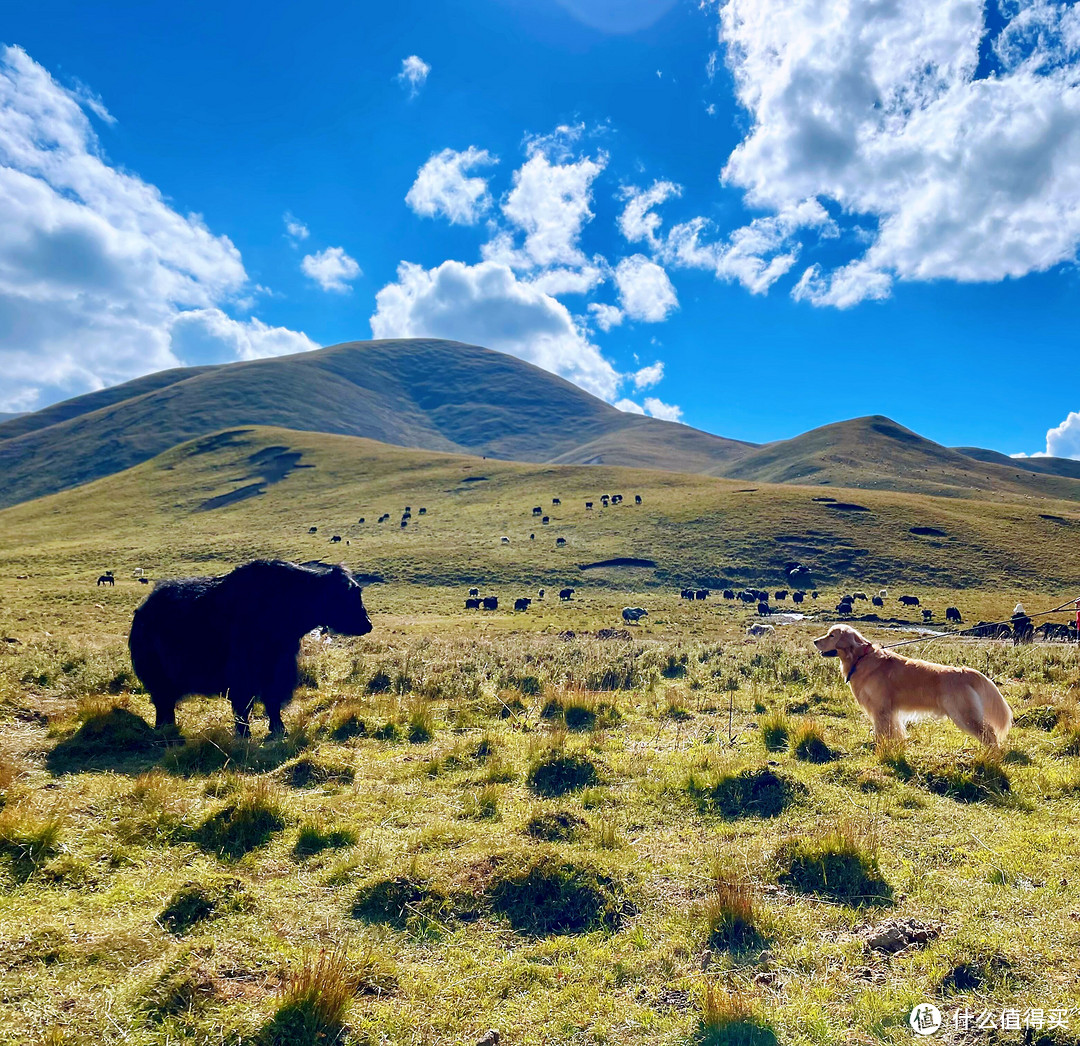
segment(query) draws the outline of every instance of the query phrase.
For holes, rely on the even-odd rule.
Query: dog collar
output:
[[[849,682],[861,661],[872,648],[872,644],[867,644],[863,651],[855,661],[846,676],[845,682]]]

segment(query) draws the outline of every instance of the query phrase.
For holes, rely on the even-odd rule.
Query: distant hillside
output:
[[[408,448],[552,465],[606,465],[721,476],[744,481],[903,491],[951,497],[1050,498],[1080,501],[1080,463],[1054,459],[1013,459],[991,452],[945,448],[880,415],[840,422],[764,446],[724,438],[687,426],[620,411],[565,380],[514,357],[475,346],[432,339],[404,339],[348,343],[297,355],[161,372],[0,423],[0,508],[40,497],[128,469],[190,439],[237,427],[267,426],[361,437]]]
[[[1075,479],[1064,473],[1040,473],[1021,467],[1017,461],[999,454],[1000,461],[985,461],[937,444],[883,416],[871,416],[823,426],[786,441],[773,443],[749,452],[724,469],[722,475],[746,480],[907,491],[942,496],[988,495],[1019,495],[1080,500],[1080,468]]]
[[[808,566],[813,586],[847,582],[906,591],[951,587],[1048,590],[1074,583],[1080,563],[1080,507],[1069,502],[969,500],[884,491],[833,490],[825,497],[820,487],[754,484],[691,474],[597,466],[519,464],[400,448],[357,438],[269,428],[248,428],[202,437],[116,475],[0,512],[0,576],[39,578],[86,572],[88,601],[102,598],[91,585],[103,569],[114,569],[127,586],[136,565],[156,576],[212,571],[258,555],[342,559],[359,570],[399,584],[513,586],[561,585],[637,589],[756,584],[789,588],[785,571],[793,562]],[[623,493],[624,503],[605,509],[598,503],[602,493]],[[531,512],[543,505],[551,521],[545,526]],[[405,504],[413,510],[405,528],[399,525]]]
[[[25,412],[0,412],[0,423],[12,420],[24,416]]]
[[[1080,460],[1054,457],[1036,457],[1014,458],[995,451],[980,448],[961,447],[953,449],[964,455],[981,461],[1000,465],[1013,469],[1024,469],[1031,472],[1080,479]]]
[[[164,372],[62,403],[0,426],[0,507],[47,494],[123,470],[188,439],[238,425],[265,425],[359,436],[407,447],[525,461],[609,461],[660,468],[708,471],[753,446],[659,420],[624,413],[561,378],[513,357],[478,347],[437,340],[413,339],[349,343],[298,355]]]

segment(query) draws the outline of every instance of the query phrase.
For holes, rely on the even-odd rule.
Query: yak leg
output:
[[[280,711],[292,698],[297,680],[296,655],[290,652],[289,656],[282,657],[276,664],[261,696],[269,719],[269,730],[271,735],[283,737],[287,734]]]
[[[248,738],[250,734],[250,726],[249,721],[254,702],[252,695],[230,690],[229,697],[234,713],[235,731],[237,738]]]
[[[175,712],[176,698],[170,695],[152,694],[151,701],[155,709],[155,730],[176,725]]]

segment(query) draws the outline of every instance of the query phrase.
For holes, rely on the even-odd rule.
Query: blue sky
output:
[[[541,364],[620,404],[738,438],[766,442],[847,417],[881,412],[942,443],[1080,456],[1080,389],[1074,359],[1080,204],[1080,19],[1072,5],[1024,1],[988,11],[974,0],[899,0],[884,13],[822,0],[729,0],[723,4],[659,0],[467,0],[348,5],[313,2],[252,8],[229,0],[197,12],[173,5],[40,2],[6,10],[0,81],[0,410],[27,409],[165,366],[246,358],[373,336],[441,335],[484,343]]]

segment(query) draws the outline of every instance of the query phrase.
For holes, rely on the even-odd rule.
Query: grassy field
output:
[[[1066,1009],[1069,1031],[941,1032],[936,1041],[1080,1042],[1080,876],[1080,655],[1071,647],[937,642],[925,654],[985,670],[1001,687],[1018,718],[1004,750],[988,758],[946,721],[916,724],[906,746],[878,750],[835,665],[809,648],[841,590],[889,587],[888,617],[901,618],[894,595],[911,590],[938,613],[955,603],[969,620],[1007,616],[1018,597],[1034,608],[1061,602],[1077,565],[1068,506],[1019,498],[973,503],[883,492],[832,492],[867,511],[830,510],[818,491],[620,470],[522,466],[397,450],[346,438],[261,430],[180,448],[124,474],[0,514],[0,1043],[475,1043],[492,1027],[505,1043],[908,1043],[910,1008],[926,1000],[943,1010]],[[310,637],[285,741],[233,742],[225,700],[190,698],[177,712],[184,743],[164,747],[125,653],[131,611],[148,590],[132,576],[217,572],[255,554],[337,558],[384,579],[364,591],[376,630],[363,640]],[[728,601],[682,602],[676,588],[722,580],[780,588],[788,559],[809,564],[822,592],[810,615],[756,641],[745,634],[750,612]],[[461,601],[469,584],[507,599],[548,588],[526,613],[466,614]],[[885,640],[913,634],[911,621],[862,626]],[[629,603],[650,609],[643,625],[623,630],[618,610]],[[652,560],[655,566],[580,568],[615,556]],[[266,493],[222,505],[221,498],[257,482]],[[600,512],[602,492],[622,492],[631,503]],[[116,588],[93,584],[103,569],[116,571]],[[942,537],[911,535],[914,525],[942,529]],[[554,597],[561,584],[578,590],[570,603]]]

